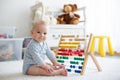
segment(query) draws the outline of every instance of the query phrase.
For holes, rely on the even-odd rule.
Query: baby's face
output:
[[[31,31],[32,35],[36,41],[41,42],[45,41],[46,39],[47,30],[45,25],[39,25],[36,27]]]

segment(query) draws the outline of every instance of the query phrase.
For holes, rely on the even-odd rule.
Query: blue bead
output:
[[[82,69],[82,66],[78,66],[78,69]]]
[[[72,68],[72,65],[70,65],[70,68]]]
[[[82,71],[78,70],[75,70],[75,73],[80,73]]]
[[[68,72],[71,72],[71,69],[67,69]]]
[[[75,68],[75,65],[73,65],[73,68]]]

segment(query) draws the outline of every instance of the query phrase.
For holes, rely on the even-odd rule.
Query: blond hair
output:
[[[31,27],[31,31],[35,29],[37,27],[41,25],[45,25],[46,27],[46,23],[43,21],[39,21],[35,23],[33,23],[32,29]]]

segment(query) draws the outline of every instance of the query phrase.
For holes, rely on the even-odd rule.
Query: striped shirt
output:
[[[48,46],[46,42],[43,42],[43,44],[41,44],[33,39],[33,41],[32,39],[28,46],[26,50],[26,52],[24,56],[23,67],[23,72],[24,74],[26,70],[24,69],[30,68],[27,66],[31,65],[35,65],[40,66],[45,64],[45,60],[44,62],[45,58],[46,55],[50,60],[51,60],[55,58],[54,54],[52,52]]]

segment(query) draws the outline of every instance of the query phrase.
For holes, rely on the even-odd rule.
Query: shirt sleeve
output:
[[[47,51],[46,49],[46,54],[47,56],[50,60],[55,59],[55,56],[48,45],[47,44],[46,42]]]
[[[42,57],[42,53],[40,52],[38,47],[36,46],[32,46],[29,48],[29,52],[32,57],[33,61],[38,65],[40,66],[45,64],[44,61]]]

